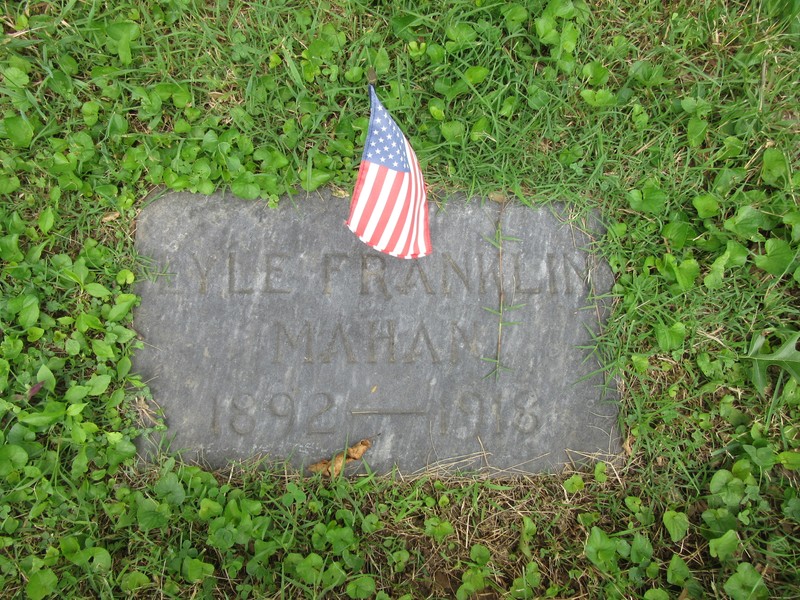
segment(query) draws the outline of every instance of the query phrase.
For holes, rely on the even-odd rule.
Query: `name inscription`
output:
[[[168,258],[168,284],[163,291],[167,293],[207,295],[216,294],[226,297],[291,294],[297,291],[298,281],[312,278],[318,286],[316,292],[330,297],[337,288],[355,289],[360,296],[376,295],[386,300],[420,293],[430,296],[457,297],[464,293],[479,295],[497,293],[500,287],[500,271],[496,257],[480,254],[473,257],[455,257],[445,252],[426,261],[407,261],[398,274],[390,276],[387,272],[387,261],[396,260],[373,253],[354,256],[340,253],[325,253],[310,262],[314,272],[299,272],[291,255],[264,251],[256,255],[229,251],[226,257],[192,254],[187,257],[179,255]],[[587,279],[589,268],[586,258],[578,253],[560,253],[546,252],[532,261],[518,253],[509,252],[506,256],[512,295],[521,299],[541,294],[558,295],[584,295],[588,292]],[[310,291],[303,285],[303,294]]]
[[[375,471],[415,470],[437,463],[527,471],[557,468],[569,459],[566,448],[590,453],[608,448],[615,412],[601,403],[602,374],[585,349],[597,327],[598,310],[590,295],[610,288],[610,277],[583,248],[587,239],[546,212],[523,208],[455,204],[430,218],[435,253],[421,260],[403,261],[368,250],[342,225],[341,201],[308,199],[277,211],[251,203],[175,194],[148,207],[139,220],[136,248],[151,260],[153,277],[136,288],[143,299],[135,314],[135,327],[144,340],[133,361],[165,415],[173,447],[218,466],[229,460],[264,454],[303,466],[335,453],[356,439],[374,438],[366,460]],[[506,238],[501,253],[490,242],[500,225]]]

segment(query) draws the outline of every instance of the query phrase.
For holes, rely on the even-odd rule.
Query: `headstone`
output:
[[[252,457],[287,460],[300,469],[334,454],[365,437],[373,444],[363,458],[373,471],[410,473],[430,468],[463,471],[487,470],[493,474],[556,470],[588,455],[618,451],[615,397],[589,347],[606,309],[595,297],[608,292],[613,280],[608,266],[586,250],[590,237],[557,213],[565,207],[538,208],[453,197],[439,210],[431,208],[432,255],[412,262],[383,255],[362,244],[344,225],[349,201],[326,192],[281,201],[278,209],[229,197],[171,193],[143,208],[137,225],[136,248],[148,260],[150,277],[136,286],[142,299],[133,323],[143,342],[133,361],[167,420],[169,449],[214,466]],[[145,454],[152,450],[152,440],[141,443]]]

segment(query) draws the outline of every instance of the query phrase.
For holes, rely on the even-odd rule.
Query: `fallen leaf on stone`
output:
[[[488,194],[488,198],[492,201],[501,204],[505,203],[507,199],[507,195],[502,191],[493,191]]]
[[[363,439],[358,442],[344,451],[337,454],[330,460],[324,459],[313,464],[308,467],[312,473],[320,473],[326,477],[336,477],[340,475],[346,464],[356,461],[361,459],[365,452],[373,445],[369,439]]]
[[[372,445],[370,439],[363,439],[356,444],[347,449],[347,455],[348,459],[357,460],[361,459],[363,455]]]

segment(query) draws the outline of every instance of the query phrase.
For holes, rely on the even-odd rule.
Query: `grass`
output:
[[[800,230],[797,72],[800,68],[797,0],[738,2],[467,2],[245,2],[76,0],[69,2],[4,2],[0,46],[0,286],[0,585],[6,597],[382,597],[420,597],[787,598],[800,596],[800,562],[798,300]],[[436,200],[457,189],[479,195],[512,194],[533,205],[565,199],[578,211],[599,208],[609,232],[597,246],[615,270],[614,310],[596,348],[620,380],[625,464],[511,481],[488,481],[435,473],[413,478],[304,479],[270,464],[264,472],[246,464],[213,473],[169,459],[137,471],[132,441],[144,426],[137,409],[149,393],[129,368],[134,347],[132,283],[144,270],[131,248],[137,210],[155,187],[207,192],[226,186],[242,197],[275,204],[283,197],[330,184],[349,194],[366,126],[365,70],[371,64],[378,72],[383,102],[409,133]]]

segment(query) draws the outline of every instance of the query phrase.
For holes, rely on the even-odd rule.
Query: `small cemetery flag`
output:
[[[426,189],[416,156],[408,141],[377,97],[374,86],[369,84],[371,108],[367,138],[351,203],[349,219],[346,224],[363,242],[377,250],[399,258],[419,258],[430,254],[431,249]]]

